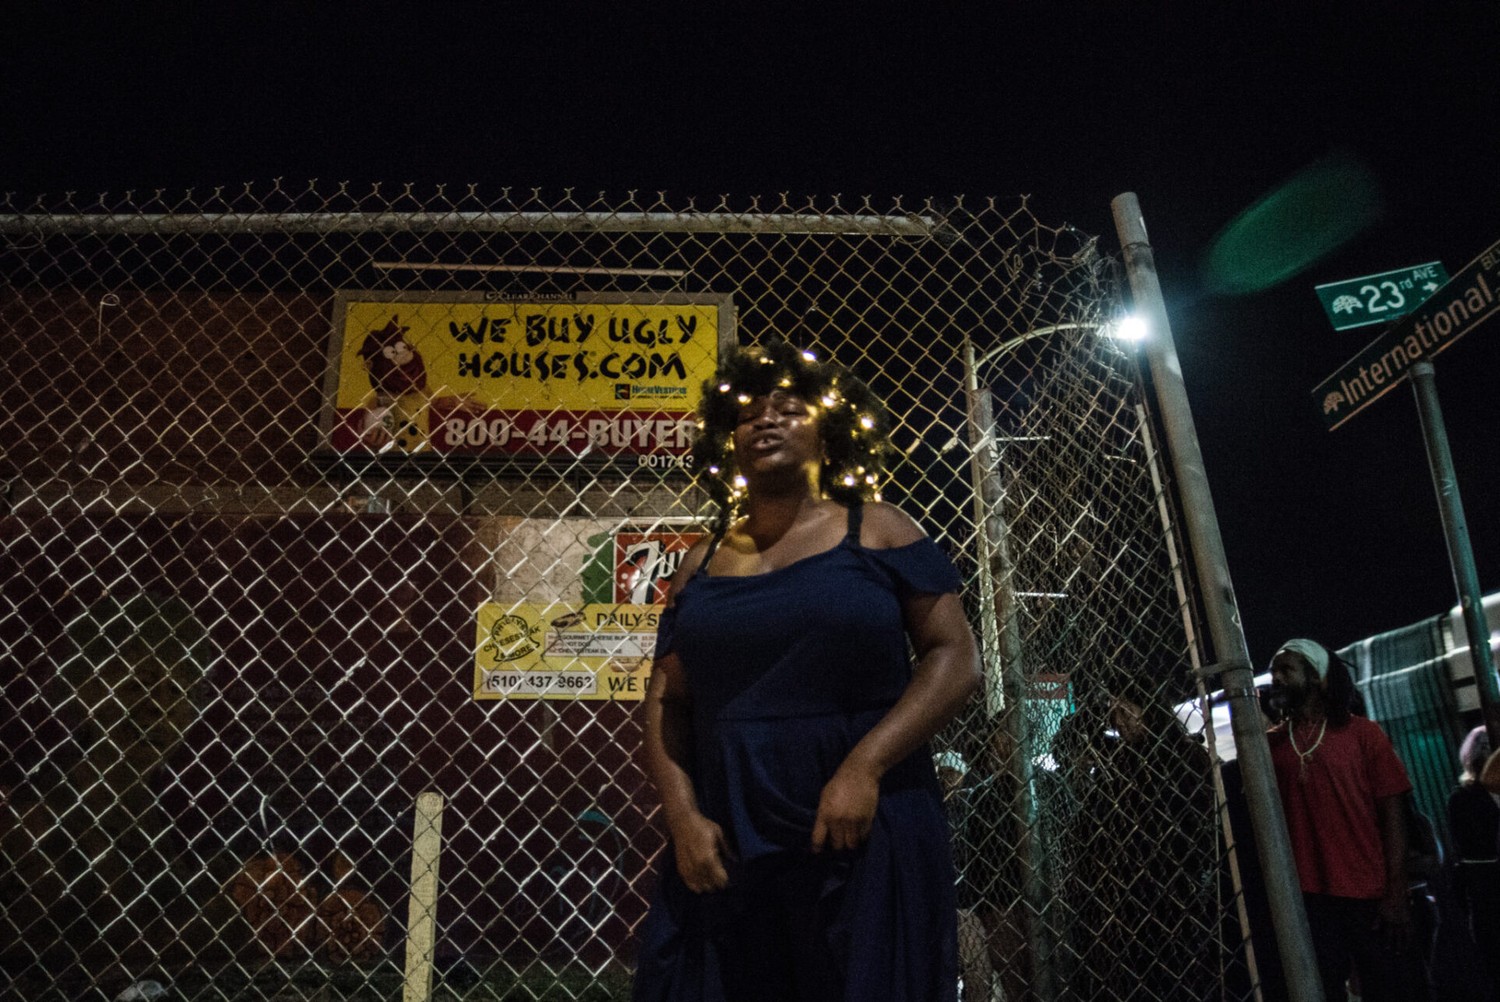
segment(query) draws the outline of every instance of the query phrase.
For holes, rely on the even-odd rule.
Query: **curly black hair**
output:
[[[691,451],[698,477],[718,509],[713,524],[716,531],[724,530],[744,496],[743,482],[735,473],[732,438],[744,402],[780,389],[797,396],[818,412],[824,459],[818,484],[823,495],[846,504],[880,498],[879,489],[886,479],[886,459],[895,452],[889,441],[891,421],[883,402],[858,378],[838,363],[819,361],[811,352],[800,350],[778,338],[760,347],[736,348],[723,358],[713,378],[704,383],[699,406],[699,432]]]

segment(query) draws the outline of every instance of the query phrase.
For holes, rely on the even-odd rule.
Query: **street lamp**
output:
[[[966,428],[971,459],[971,471],[978,550],[978,581],[980,594],[986,597],[980,611],[983,649],[999,653],[1000,670],[986,676],[986,709],[992,714],[1001,714],[1019,703],[1023,691],[1019,624],[1012,580],[1013,568],[1001,506],[1003,487],[1000,481],[992,395],[987,387],[980,386],[979,370],[1028,342],[1062,332],[1077,331],[1096,332],[1127,345],[1143,340],[1147,329],[1145,323],[1133,315],[1106,322],[1065,322],[1037,327],[1006,340],[977,357],[972,342],[966,334],[963,343],[965,396],[967,403]],[[944,453],[959,443],[956,436],[943,447]]]
[[[1034,328],[999,344],[978,357],[967,334],[963,343],[964,382],[978,560],[979,613],[983,648],[991,656],[995,669],[985,672],[986,713],[1005,731],[1012,752],[1005,766],[1016,795],[1011,807],[1012,821],[1018,821],[1016,853],[1022,869],[1022,894],[1026,902],[1027,934],[1036,964],[1035,993],[1044,1002],[1056,996],[1052,956],[1052,939],[1046,927],[1047,897],[1042,846],[1034,831],[1039,817],[1032,780],[1036,759],[1024,707],[1026,686],[1014,570],[1002,505],[1003,486],[1000,480],[992,394],[979,384],[979,370],[1025,343],[1065,331],[1097,331],[1127,342],[1137,340],[1144,334],[1144,324],[1080,322],[1065,322]],[[955,438],[942,451],[958,444]]]

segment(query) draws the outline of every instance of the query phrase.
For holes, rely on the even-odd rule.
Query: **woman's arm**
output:
[[[657,791],[671,838],[678,871],[688,888],[698,894],[724,888],[729,882],[724,864],[727,848],[721,828],[699,812],[688,766],[692,753],[691,698],[679,659],[670,652],[655,661],[644,702],[644,735],[642,747],[642,765]],[[698,567],[706,548],[702,543],[685,558],[668,591],[668,605],[675,603],[677,593]]]
[[[912,595],[903,602],[903,619],[919,660],[912,679],[896,704],[851,751],[822,792],[812,835],[814,852],[829,846],[836,850],[854,849],[867,839],[878,800],[880,778],[894,765],[911,754],[957,714],[980,683],[977,647],[957,594]],[[871,505],[866,507],[869,545],[877,547],[908,545],[924,535],[914,522],[889,505]]]
[[[723,861],[728,851],[721,828],[699,812],[687,764],[691,756],[691,707],[686,697],[681,665],[675,655],[669,654],[655,662],[645,699],[645,734],[643,744],[643,767],[657,790],[673,846],[678,871],[688,888],[698,894],[727,887],[728,877]]]

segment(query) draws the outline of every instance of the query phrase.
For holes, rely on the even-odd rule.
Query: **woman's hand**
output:
[[[721,890],[728,886],[729,880],[724,861],[730,854],[721,827],[700,813],[695,811],[681,819],[672,831],[673,849],[679,874],[688,888],[695,893],[701,894]]]
[[[826,846],[838,851],[855,850],[866,841],[871,829],[879,798],[879,780],[877,774],[846,761],[823,788],[813,829],[811,847],[814,852],[821,852]]]

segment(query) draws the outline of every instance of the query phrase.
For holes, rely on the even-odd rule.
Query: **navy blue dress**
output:
[[[884,775],[870,838],[858,851],[811,853],[811,833],[822,789],[851,749],[900,698],[913,674],[900,603],[907,595],[956,592],[960,577],[930,539],[891,549],[864,549],[858,541],[861,508],[850,508],[848,533],[838,546],[761,575],[727,578],[706,574],[707,557],[661,620],[656,656],[677,653],[691,694],[695,760],[690,767],[700,811],[721,826],[733,853],[727,890],[698,896],[685,888],[669,851],[663,855],[657,894],[644,924],[635,984],[636,1002],[732,1002],[771,999],[925,1002],[956,998],[956,903],[949,831],[929,750],[923,746]]]

